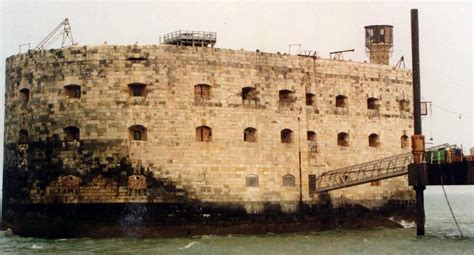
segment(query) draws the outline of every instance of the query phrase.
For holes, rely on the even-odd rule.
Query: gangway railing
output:
[[[411,152],[401,154],[367,162],[330,171],[323,173],[317,178],[315,192],[319,193],[353,186],[404,175],[408,173],[408,166],[413,160],[413,156]],[[427,151],[451,147],[449,144],[443,144],[438,146],[427,148]]]

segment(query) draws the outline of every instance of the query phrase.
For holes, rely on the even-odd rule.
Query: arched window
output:
[[[378,135],[374,133],[373,133],[369,135],[368,139],[369,143],[369,147],[378,147],[380,146],[379,135]]]
[[[23,102],[28,102],[30,99],[30,90],[26,88],[24,88],[20,90],[20,95],[22,103]]]
[[[64,128],[65,138],[64,137],[65,142],[68,142],[79,141],[80,137],[80,132],[79,128],[73,126],[69,126],[69,127]]]
[[[64,90],[65,94],[68,98],[75,98],[79,99],[81,96],[81,86],[75,84],[72,84],[64,86]]]
[[[283,186],[295,186],[295,177],[293,175],[289,174],[283,176]]]
[[[259,185],[259,180],[258,175],[252,174],[251,175],[247,175],[246,178],[246,187],[258,187]]]
[[[284,89],[279,91],[279,103],[287,105],[293,103],[293,92],[289,90]]]
[[[146,141],[147,137],[146,131],[147,131],[145,127],[141,125],[134,125],[130,127],[129,128],[129,135],[131,140],[142,141]]]
[[[409,139],[407,135],[402,135],[400,139],[401,139],[401,148],[408,148],[409,146]]]
[[[23,129],[19,131],[19,144],[28,144],[29,140],[29,138],[28,131],[27,131]]]
[[[344,132],[340,132],[339,134],[338,132],[337,139],[337,144],[338,146],[342,146],[344,147],[349,146],[349,136],[348,134]]]
[[[293,134],[292,130],[288,129],[283,129],[281,132],[281,143],[292,143],[292,132]]]
[[[408,112],[409,110],[409,101],[404,99],[403,99],[399,101],[399,108],[400,112]]]
[[[145,97],[146,95],[146,85],[141,83],[132,83],[128,85],[129,91],[129,96],[136,97]]]
[[[210,127],[206,126],[201,126],[196,128],[196,141],[205,142],[210,142],[212,139],[212,131]]]
[[[255,128],[249,127],[244,130],[244,141],[249,142],[256,142],[257,140],[257,130]]]
[[[343,95],[340,95],[336,96],[336,107],[340,107],[343,108],[347,106],[347,97]]]
[[[314,105],[314,101],[315,95],[311,93],[306,93],[306,105],[308,106],[312,106]]]
[[[380,101],[376,98],[375,98],[372,97],[367,99],[367,109],[374,110],[378,110],[379,108],[379,102],[377,101]]]
[[[251,87],[245,87],[243,88],[242,89],[242,100],[257,100],[257,90],[255,88]]]
[[[211,86],[206,84],[197,84],[199,85],[195,85],[194,88],[195,99],[204,100],[209,100],[211,96]]]

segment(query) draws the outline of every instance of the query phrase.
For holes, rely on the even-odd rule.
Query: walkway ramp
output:
[[[317,178],[315,191],[318,193],[325,192],[367,183],[400,176],[404,175],[408,173],[408,165],[414,160],[411,152],[401,154],[363,163],[338,169],[329,171],[322,174]],[[442,148],[449,148],[449,143],[437,146],[428,148],[425,150],[434,150]]]

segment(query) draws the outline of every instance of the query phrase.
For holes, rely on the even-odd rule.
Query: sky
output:
[[[222,48],[269,52],[288,52],[290,44],[301,44],[301,50],[316,50],[322,58],[328,58],[330,51],[355,49],[355,52],[343,55],[346,60],[361,61],[368,60],[364,46],[364,25],[388,24],[394,26],[394,46],[390,64],[394,66],[401,56],[405,57],[406,67],[411,69],[410,10],[416,7],[419,11],[421,87],[422,101],[432,101],[431,114],[423,118],[423,131],[427,141],[435,145],[445,143],[462,145],[466,153],[474,145],[473,128],[474,102],[473,67],[473,38],[472,5],[469,1],[457,2],[380,2],[375,1],[347,2],[318,2],[314,1],[298,2],[251,2],[247,1],[231,2],[215,2],[99,1],[36,1],[0,0],[0,94],[4,95],[5,77],[5,58],[19,53],[19,44],[30,43],[32,49],[55,27],[65,18],[69,18],[74,41],[80,45],[115,44],[159,44],[159,36],[177,30],[200,30],[217,32],[217,47]],[[0,118],[3,123],[4,105],[4,97],[0,97]],[[292,47],[293,54],[298,47]],[[57,42],[53,47],[61,47]],[[3,134],[3,124],[0,129]],[[3,146],[0,151],[3,156]]]

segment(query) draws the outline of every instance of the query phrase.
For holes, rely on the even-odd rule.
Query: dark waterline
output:
[[[474,249],[474,192],[470,192],[463,194],[448,194],[459,224],[464,234],[464,238],[460,237],[442,194],[438,193],[426,194],[426,223],[427,237],[416,237],[413,223],[402,222],[408,228],[400,229],[390,229],[378,228],[367,230],[338,230],[297,234],[273,235],[275,234],[257,235],[197,236],[188,238],[150,239],[119,238],[115,239],[49,239],[14,237],[5,237],[4,232],[0,233],[0,250],[2,254],[31,254],[35,253],[50,254],[91,254],[95,253],[116,254],[239,254],[383,254],[471,254]]]

